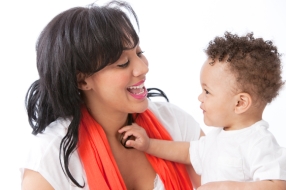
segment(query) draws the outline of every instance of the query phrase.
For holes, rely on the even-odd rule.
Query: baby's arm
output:
[[[126,126],[120,129],[118,133],[124,133],[123,138],[124,139],[125,139],[129,136],[133,135],[135,138],[135,140],[127,140],[126,145],[155,156],[161,158],[172,161],[186,164],[190,164],[189,148],[190,144],[189,142],[179,142],[164,140],[153,139],[149,138],[144,129],[136,124],[136,123],[131,124],[133,125]]]
[[[245,182],[224,181],[222,182],[211,182],[206,184],[199,187],[198,190],[230,190],[228,189],[235,190],[285,190],[286,188],[286,181],[280,180],[262,180],[264,181]]]

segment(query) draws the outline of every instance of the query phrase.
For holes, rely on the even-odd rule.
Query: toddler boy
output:
[[[282,71],[280,57],[276,47],[269,41],[265,41],[261,38],[254,38],[252,32],[240,37],[236,35],[226,32],[223,37],[217,37],[209,43],[208,47],[205,51],[208,57],[201,70],[200,80],[202,89],[202,93],[199,95],[200,107],[203,111],[205,125],[217,127],[205,136],[201,137],[198,141],[186,142],[162,141],[164,140],[149,139],[144,129],[135,124],[123,128],[118,131],[121,133],[125,132],[124,138],[133,135],[137,139],[127,141],[127,145],[156,156],[173,161],[188,164],[192,164],[197,174],[201,175],[201,184],[217,181],[239,181],[286,180],[286,149],[279,146],[276,141],[274,136],[268,131],[268,123],[261,118],[266,105],[272,101],[278,94],[284,83],[281,76]]]

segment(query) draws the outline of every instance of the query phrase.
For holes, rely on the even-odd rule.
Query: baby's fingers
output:
[[[118,130],[119,133],[125,133],[124,135],[124,139],[131,135],[134,135],[138,133],[137,131],[139,131],[143,129],[135,123],[134,123],[131,125],[125,126]]]
[[[138,150],[142,151],[146,151],[149,145],[148,141],[142,141],[142,139],[135,138],[137,139],[133,140],[127,140],[126,145],[128,147],[132,147]]]
[[[119,133],[123,133],[130,130],[131,129],[131,125],[127,125],[129,126],[125,126],[119,129],[118,131]]]
[[[138,149],[138,142],[134,140],[127,140],[126,144],[128,147],[132,147],[136,149]]]
[[[135,132],[137,131],[135,131],[131,129],[132,130],[129,130],[124,133],[122,138],[125,139],[126,139],[130,136],[134,136],[136,139],[138,137],[138,133]]]

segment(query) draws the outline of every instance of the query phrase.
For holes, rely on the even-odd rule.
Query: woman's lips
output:
[[[136,86],[138,86],[145,82],[145,79],[142,80],[135,84],[131,86],[131,87]],[[129,88],[130,88],[130,87],[129,87]]]
[[[146,89],[144,85],[145,80],[146,79],[142,80],[134,85],[131,86],[126,89],[130,92],[130,94],[131,96],[137,99],[143,99],[147,96],[148,92]]]
[[[133,90],[127,90],[129,91],[131,96],[137,99],[143,99],[147,97],[148,92],[144,86],[142,88]]]

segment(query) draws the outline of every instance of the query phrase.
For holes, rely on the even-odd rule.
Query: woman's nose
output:
[[[139,56],[135,61],[134,67],[133,70],[133,75],[137,77],[137,76],[144,75],[147,73],[148,73],[149,69],[148,66],[148,62],[146,58],[144,57],[140,58]]]

